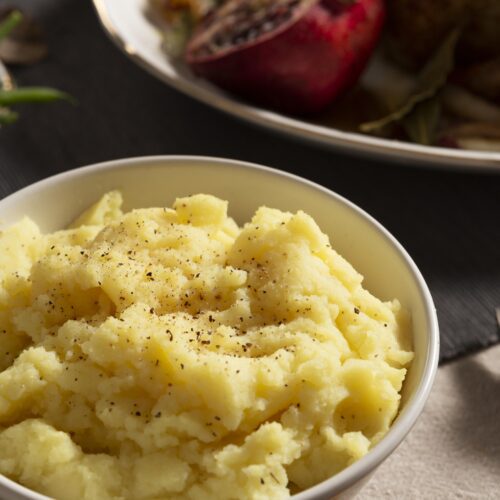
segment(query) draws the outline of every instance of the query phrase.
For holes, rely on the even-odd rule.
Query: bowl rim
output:
[[[352,202],[333,191],[319,184],[294,174],[254,163],[239,160],[216,157],[189,155],[154,155],[115,159],[73,169],[56,174],[31,184],[15,192],[0,200],[0,218],[3,207],[35,193],[39,190],[59,183],[64,180],[88,176],[103,171],[108,171],[162,164],[168,169],[168,164],[193,163],[193,162],[236,168],[248,169],[287,179],[320,191],[344,205],[359,217],[369,222],[402,258],[410,274],[417,284],[421,300],[425,307],[425,320],[429,328],[429,337],[422,377],[405,410],[397,419],[383,438],[364,456],[351,465],[328,479],[291,497],[295,500],[330,499],[332,494],[340,493],[365,477],[383,462],[399,445],[415,424],[427,401],[437,372],[440,342],[437,315],[431,294],[421,273],[413,260],[405,249],[387,229],[369,214]],[[45,500],[49,498],[28,488],[0,474],[0,488],[7,488],[29,500]]]

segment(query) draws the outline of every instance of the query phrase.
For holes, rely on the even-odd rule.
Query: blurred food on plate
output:
[[[149,15],[161,29],[166,54],[179,64],[188,65],[195,74],[237,96],[270,109],[341,129],[423,144],[467,149],[500,150],[500,3],[496,0],[294,0],[149,0]]]

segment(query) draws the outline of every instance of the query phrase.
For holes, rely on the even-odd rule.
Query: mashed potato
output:
[[[323,481],[361,457],[385,435],[397,413],[406,369],[412,358],[409,324],[397,301],[383,303],[361,287],[362,277],[333,249],[312,218],[302,212],[293,214],[262,207],[241,230],[227,214],[227,202],[205,194],[175,200],[173,208],[141,209],[122,214],[120,193],[111,191],[85,213],[69,229],[45,235],[27,218],[0,233],[0,473],[57,499],[279,499]]]

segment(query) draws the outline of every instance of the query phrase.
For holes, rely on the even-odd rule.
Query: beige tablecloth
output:
[[[478,354],[470,356],[444,366],[439,369],[432,393],[425,409],[417,424],[403,443],[396,451],[378,470],[371,481],[358,496],[358,500],[389,499],[500,499],[500,345]]]

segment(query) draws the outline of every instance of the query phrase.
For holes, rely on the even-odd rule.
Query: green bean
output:
[[[7,90],[0,90],[0,105],[7,106],[21,103],[42,102],[50,102],[58,100],[66,100],[74,103],[75,101],[73,97],[68,94],[55,89],[44,87],[22,87],[17,89]]]
[[[13,10],[9,15],[0,25],[0,40],[5,37],[9,35],[9,34],[22,20],[22,13],[17,10]]]
[[[18,113],[14,112],[7,108],[4,108],[0,107],[0,125],[7,125],[12,123],[16,121],[18,117]]]
[[[73,97],[68,94],[55,89],[44,87],[23,87],[15,89],[0,89],[0,125],[6,125],[14,122],[18,119],[18,114],[8,108],[9,106],[24,103],[33,103],[50,102],[60,100],[66,100],[75,103]],[[13,10],[4,21],[0,23],[0,40],[5,37],[21,22],[23,17],[21,11]]]

